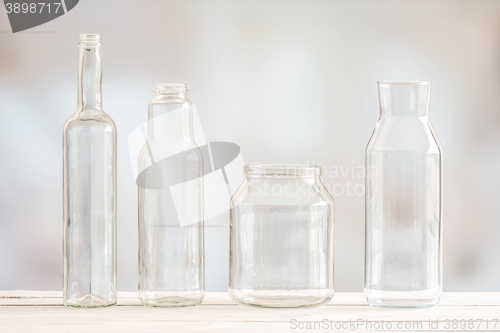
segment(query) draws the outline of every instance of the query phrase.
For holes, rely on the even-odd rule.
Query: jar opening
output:
[[[187,85],[182,83],[165,83],[161,84],[155,84],[153,88],[153,92],[158,95],[171,95],[182,94],[187,92]]]
[[[244,167],[244,173],[249,176],[272,177],[306,177],[317,176],[321,175],[321,168],[317,166],[311,165],[283,164],[252,164]]]

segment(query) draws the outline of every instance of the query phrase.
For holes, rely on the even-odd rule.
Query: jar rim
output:
[[[244,173],[249,176],[276,177],[304,177],[317,176],[321,175],[321,169],[319,166],[311,165],[289,164],[251,164],[244,167]]]
[[[183,83],[162,83],[158,84],[153,85],[153,92],[156,94],[171,94],[182,93],[187,92],[187,84]]]

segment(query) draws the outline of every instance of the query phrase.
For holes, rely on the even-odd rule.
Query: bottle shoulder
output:
[[[169,137],[163,140],[156,140],[148,138],[140,152],[139,156],[140,156],[147,152],[149,155],[152,151],[158,154],[171,156],[182,152],[191,151],[195,152],[197,155],[200,151],[200,147],[193,141],[186,140],[179,138]]]
[[[179,164],[183,164],[187,163],[191,165],[195,164],[199,164],[203,166],[204,162],[203,154],[200,148],[193,142],[188,142],[183,140],[163,141],[150,140],[148,139],[140,151],[138,157],[138,166],[141,171],[145,168],[151,166],[153,163],[167,159],[174,161]]]
[[[103,131],[116,133],[116,124],[110,116],[103,112],[85,112],[77,112],[68,118],[64,125],[63,131],[66,133],[83,129],[91,129],[95,130],[102,129]]]
[[[438,138],[430,122],[427,117],[389,117],[386,119],[380,119],[367,146],[367,152],[372,150],[383,151],[419,151],[433,153],[442,153],[442,148]]]

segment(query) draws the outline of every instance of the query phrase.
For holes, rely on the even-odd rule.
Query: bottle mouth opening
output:
[[[300,177],[317,176],[321,175],[321,168],[317,166],[311,165],[287,164],[252,164],[244,167],[244,173],[248,176],[276,177]]]
[[[97,33],[86,33],[84,34],[80,34],[79,37],[79,45],[82,46],[89,46],[98,47],[102,45],[102,42],[101,35]]]
[[[155,84],[153,88],[153,92],[156,94],[176,94],[183,93],[187,92],[187,84],[181,83],[164,83],[160,84]]]
[[[431,85],[431,81],[377,81],[378,85]]]

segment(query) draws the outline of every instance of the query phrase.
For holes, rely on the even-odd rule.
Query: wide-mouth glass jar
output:
[[[295,165],[275,165],[254,164],[245,167],[245,180],[231,200],[230,226],[230,273],[229,292],[233,300],[241,304],[268,307],[296,307],[320,305],[329,302],[334,293],[333,280],[334,201],[320,180],[321,169],[317,166]]]

